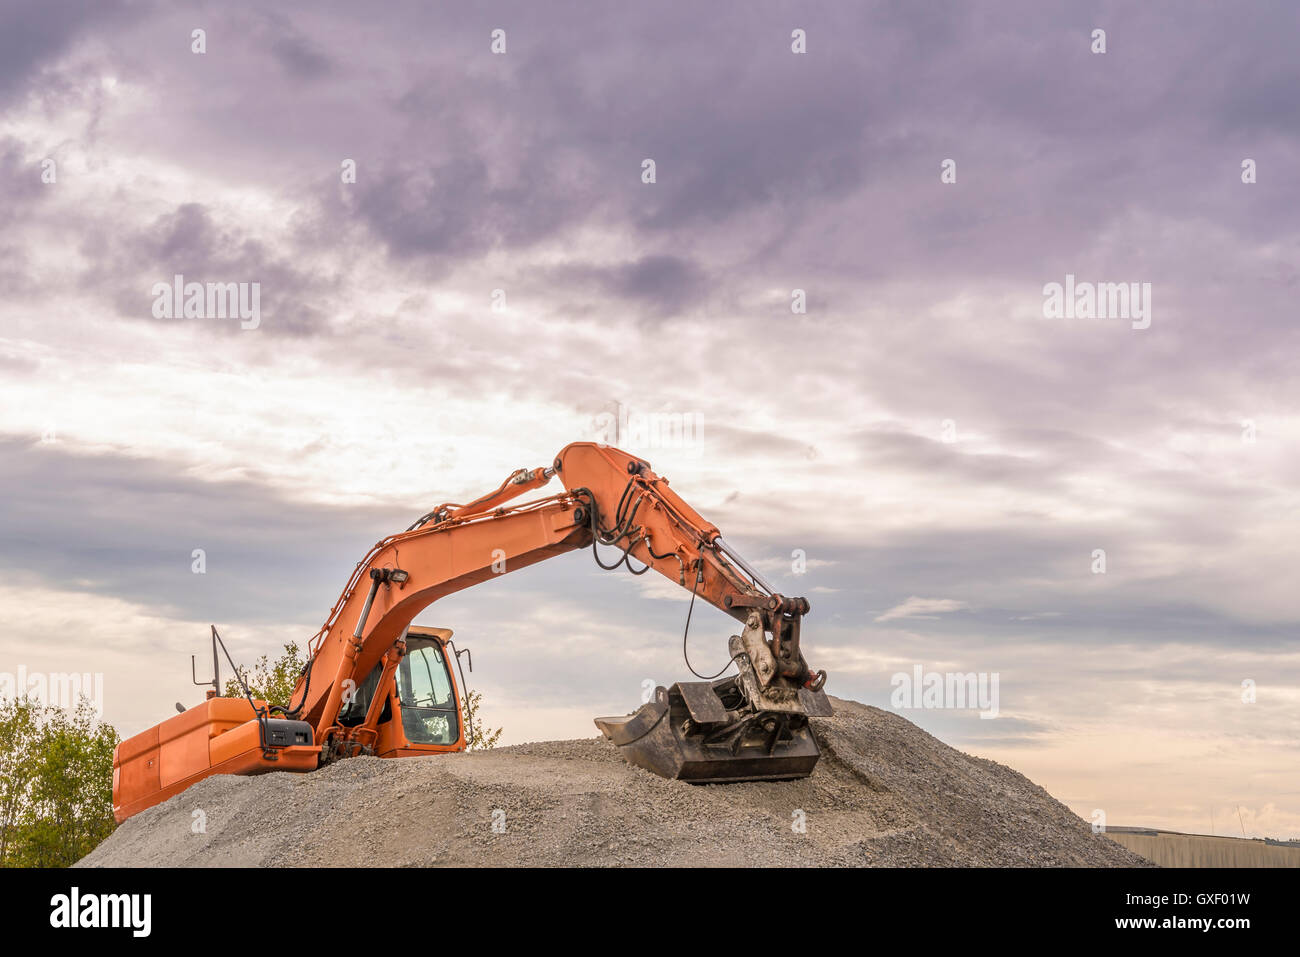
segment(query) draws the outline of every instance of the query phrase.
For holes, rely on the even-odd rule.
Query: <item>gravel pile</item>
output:
[[[77,866],[340,866],[516,865],[638,866],[1136,866],[1147,862],[1106,837],[1092,834],[1088,823],[1011,768],[955,751],[894,713],[835,698],[836,718],[814,722],[824,753],[814,773],[803,781],[699,786],[665,780],[627,764],[603,738],[545,742],[472,753],[394,760],[355,757],[309,774],[277,773],[247,778],[216,775],[128,821]]]

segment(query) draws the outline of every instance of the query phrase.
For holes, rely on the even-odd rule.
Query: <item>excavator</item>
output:
[[[383,538],[361,559],[319,631],[308,641],[308,659],[287,705],[277,706],[255,698],[236,669],[245,697],[221,697],[216,655],[220,637],[213,627],[214,676],[206,700],[117,745],[113,760],[113,812],[119,823],[214,774],[256,774],[277,771],[306,772],[353,756],[408,757],[467,750],[469,742],[463,680],[456,682],[452,667],[468,649],[456,650],[450,629],[412,625],[420,611],[447,595],[588,545],[601,568],[644,574],[652,569],[691,592],[682,652],[697,596],[729,614],[742,628],[728,640],[729,662],[716,676],[693,675],[704,680],[661,686],[632,714],[594,719],[597,727],[631,764],[661,776],[699,784],[803,778],[811,773],[821,755],[808,718],[831,716],[824,671],[812,671],[800,650],[800,625],[811,606],[805,598],[779,595],[645,460],[602,443],[578,442],[564,447],[549,466],[514,471],[497,489],[466,504],[441,504],[399,533]],[[519,503],[515,501],[558,476],[565,491]],[[616,560],[602,561],[600,547],[616,550]]]

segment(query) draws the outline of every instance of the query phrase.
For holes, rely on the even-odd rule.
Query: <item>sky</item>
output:
[[[606,438],[643,456],[784,593],[809,597],[803,649],[832,694],[895,710],[956,748],[1015,767],[1087,819],[1209,833],[1300,838],[1300,578],[1296,306],[1300,283],[1300,14],[1292,3],[479,3],[473,4],[0,2],[0,673],[102,673],[104,717],[129,736],[197,700],[213,622],[243,663],[313,635],[367,547],[435,506],[491,491],[514,469],[548,464],[566,443]],[[689,679],[680,648],[688,595],[669,580],[602,571],[580,551],[441,600],[416,621],[453,628],[475,657],[471,683],[506,742],[594,735],[593,716],[631,711],[643,685]],[[998,676],[997,717],[969,708],[904,708],[893,692],[915,670]],[[187,316],[159,301],[178,274],[187,282],[258,284],[256,317]],[[1130,315],[1053,314],[1052,285],[1131,284]],[[697,671],[721,667],[733,619],[706,606],[693,615],[689,650]],[[634,426],[656,419],[690,426],[658,434]]]

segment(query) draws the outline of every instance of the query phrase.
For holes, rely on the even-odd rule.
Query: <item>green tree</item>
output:
[[[84,698],[71,710],[45,706],[28,698],[0,704],[0,815],[3,819],[3,855],[0,860],[5,866],[64,867],[76,862],[109,835],[115,828],[112,812],[112,755],[119,738],[115,729],[100,720]]]
[[[470,691],[465,697],[466,734],[467,750],[471,751],[492,749],[497,743],[504,729],[500,728],[492,730],[485,729],[479,715],[482,699],[481,691]]]
[[[244,668],[239,669],[255,699],[264,700],[270,705],[288,708],[298,680],[305,666],[305,660],[297,643],[285,643],[284,652],[273,664],[269,664],[266,655],[261,656],[251,674]],[[244,693],[235,677],[225,683],[224,697],[244,697]]]
[[[40,719],[45,709],[40,703],[26,697],[0,700],[0,866],[13,866],[25,815],[30,803],[31,784],[36,773]]]

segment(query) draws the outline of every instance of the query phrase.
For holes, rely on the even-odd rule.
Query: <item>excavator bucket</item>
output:
[[[732,636],[730,646],[740,674],[714,682],[684,682],[656,689],[654,698],[629,715],[594,719],[598,728],[628,762],[664,777],[696,783],[714,783],[797,779],[811,774],[821,754],[807,718],[832,716],[832,709],[825,693],[804,688],[761,687],[743,638]]]

